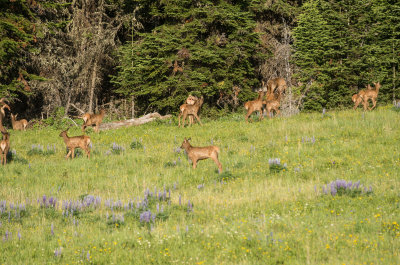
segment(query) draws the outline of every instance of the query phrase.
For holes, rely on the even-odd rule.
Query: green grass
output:
[[[320,113],[304,114],[287,118],[266,119],[248,124],[244,123],[244,115],[236,114],[216,120],[204,120],[204,126],[195,125],[190,128],[178,128],[176,122],[161,121],[140,126],[95,133],[89,130],[93,145],[90,161],[82,153],[73,160],[65,161],[66,149],[57,129],[48,128],[23,132],[11,131],[11,148],[16,151],[11,162],[0,170],[0,201],[6,201],[7,208],[0,216],[0,264],[82,263],[107,264],[341,264],[398,264],[400,244],[400,181],[399,177],[400,157],[399,147],[400,133],[399,113],[387,108],[380,108],[372,112],[350,111],[330,112],[324,118]],[[216,165],[210,160],[199,161],[196,171],[192,167],[183,152],[176,152],[184,137],[191,137],[193,146],[218,145],[221,149],[220,159],[225,173],[218,174]],[[149,196],[148,207],[154,215],[163,206],[164,212],[158,213],[154,223],[148,224],[140,222],[140,214],[145,210],[135,208],[139,197],[141,201],[146,190],[163,192],[165,186],[167,198],[162,201]],[[324,194],[322,186],[339,179],[361,183],[362,187],[371,188],[372,192],[343,193],[335,196]],[[87,195],[101,197],[101,206],[84,208],[66,217],[62,206],[64,200],[79,201]],[[41,207],[37,200],[44,196],[57,198],[56,207]],[[269,158],[280,158],[288,167],[270,171]],[[55,152],[31,152],[32,144],[51,147]],[[25,204],[25,208],[16,217],[15,210],[10,210],[10,204]],[[69,135],[80,135],[80,128],[70,128]],[[115,203],[120,200],[123,207],[108,207],[111,201]],[[113,142],[124,149],[112,152]],[[188,200],[193,204],[193,211],[188,206]],[[54,255],[61,247],[61,255]],[[6,240],[6,232],[11,234]]]

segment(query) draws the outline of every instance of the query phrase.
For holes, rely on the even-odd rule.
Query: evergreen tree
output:
[[[0,97],[7,97],[11,99],[23,94],[28,94],[32,91],[27,81],[39,78],[33,74],[32,70],[27,67],[26,62],[30,60],[31,55],[34,50],[34,45],[36,42],[36,35],[39,29],[35,25],[36,16],[29,8],[34,8],[33,4],[29,1],[15,0],[17,1],[0,0]]]
[[[246,1],[235,5],[227,1],[152,1],[151,4],[142,3],[142,12],[149,11],[154,22],[154,28],[143,22],[146,32],[138,33],[134,42],[125,44],[120,50],[120,63],[118,75],[114,76],[114,82],[119,86],[119,92],[127,96],[134,96],[141,112],[152,110],[167,112],[178,112],[178,107],[191,92],[204,95],[208,104],[215,103],[221,93],[229,93],[235,84],[241,87],[240,99],[245,100],[254,97],[252,90],[259,85],[255,70],[256,61],[260,56],[257,52],[257,46],[259,42],[258,34],[254,32],[255,23],[254,18],[246,7]]]

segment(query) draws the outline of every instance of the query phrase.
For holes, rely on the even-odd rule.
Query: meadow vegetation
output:
[[[66,149],[59,130],[52,127],[22,131],[9,130],[11,135],[10,163],[0,169],[0,264],[86,263],[105,264],[343,264],[398,264],[400,244],[400,195],[399,170],[400,164],[399,139],[400,132],[399,113],[389,108],[381,107],[372,112],[346,110],[321,113],[304,113],[291,117],[279,117],[246,124],[242,112],[215,120],[203,119],[203,126],[196,125],[183,129],[177,127],[177,120],[156,122],[136,127],[124,128],[96,133],[91,129],[86,130],[93,143],[90,161],[82,152],[73,160],[65,161]],[[197,169],[193,170],[183,151],[179,149],[184,137],[192,137],[191,143],[196,146],[216,145],[221,148],[220,159],[225,172],[219,174],[213,161],[209,159],[198,163]],[[79,126],[69,129],[69,136],[82,135]],[[347,187],[332,186],[338,180]]]

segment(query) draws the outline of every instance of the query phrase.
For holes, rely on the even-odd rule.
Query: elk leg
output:
[[[185,121],[187,116],[187,114],[185,111],[183,114],[182,123],[182,127],[186,126],[185,125]]]
[[[246,123],[248,123],[248,119],[251,115],[253,111],[251,111],[249,110],[245,117]],[[251,121],[251,118],[250,119]]]
[[[376,100],[374,99],[372,99],[373,106],[370,110],[374,109],[376,106]]]
[[[74,148],[72,148],[72,159],[74,159]]]
[[[218,168],[220,174],[221,172],[222,174],[222,165],[218,159],[217,155],[215,158],[214,156],[210,158],[212,158],[212,159],[216,164]]]
[[[196,113],[192,114],[195,116],[197,120],[200,124],[201,126],[202,124],[197,114]]]
[[[70,149],[69,152],[67,154],[66,159],[68,159],[72,152]]]
[[[87,155],[88,159],[90,159],[90,151],[87,147],[85,150],[85,151]]]
[[[261,121],[263,119],[262,110],[261,109],[257,111],[259,111],[259,120]]]
[[[197,165],[197,160],[193,159],[192,161],[193,165],[193,169],[196,169]]]
[[[178,120],[179,124],[178,122],[178,127],[180,127],[181,123],[181,121],[182,111],[178,116]]]

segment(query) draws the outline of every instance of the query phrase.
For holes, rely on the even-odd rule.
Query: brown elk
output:
[[[106,110],[102,109],[101,108],[100,113],[96,114],[92,114],[86,113],[79,117],[79,118],[83,119],[84,122],[82,126],[82,132],[84,132],[86,128],[87,127],[91,126],[92,127],[94,126],[95,133],[99,131],[99,125],[101,124],[106,112],[104,111]]]
[[[220,151],[219,147],[215,146],[197,147],[193,147],[189,142],[190,138],[188,139],[184,138],[184,140],[181,146],[181,148],[185,150],[190,160],[192,161],[193,165],[193,169],[195,169],[197,165],[197,161],[206,159],[210,158],[215,162],[218,167],[219,173],[222,173],[222,165],[218,159],[218,154],[219,156]]]
[[[190,94],[186,100],[186,103],[181,105],[180,108],[180,116],[182,116],[184,111],[188,105],[194,105],[195,103],[198,99],[196,96],[191,95]],[[194,122],[194,120],[193,115],[189,115],[189,123],[191,126]]]
[[[255,100],[246,102],[244,105],[245,109],[247,110],[247,114],[245,116],[246,123],[248,122],[248,118],[250,117],[253,112],[258,111],[259,113],[259,120],[262,120],[263,118],[262,111],[263,107],[263,103],[264,91],[259,91],[258,94],[258,98]]]
[[[1,164],[5,165],[7,162],[7,156],[10,146],[10,139],[9,134],[7,131],[3,130],[1,130],[1,132],[3,135],[2,139],[0,143],[0,150],[1,160]]]
[[[72,160],[74,157],[74,152],[75,148],[80,148],[86,152],[88,158],[90,158],[90,152],[89,147],[91,142],[90,137],[85,135],[70,137],[66,134],[69,128],[64,131],[62,131],[59,135],[59,136],[64,138],[63,139],[69,152],[67,154],[66,158],[67,160],[72,153]]]
[[[282,95],[281,93],[277,93],[277,94],[276,98],[275,95],[272,99],[263,101],[264,105],[265,105],[265,109],[269,118],[271,118],[271,113],[274,112],[275,112],[276,115],[279,115],[280,113],[279,106],[280,108],[280,103]]]
[[[28,124],[28,121],[25,119],[20,120],[16,120],[18,114],[13,115],[11,112],[11,118],[12,126],[13,130],[23,130],[25,131]]]
[[[0,131],[5,131],[5,128],[3,126],[3,120],[5,116],[5,111],[6,107],[9,111],[11,111],[10,107],[4,102],[4,98],[3,97],[0,101],[0,107],[1,105],[0,110]]]
[[[369,89],[365,90],[365,92],[362,96],[363,103],[364,107],[364,111],[368,108],[370,111],[376,107],[376,101],[378,96],[379,90],[381,86],[380,82],[376,82],[378,83],[372,83],[375,85],[375,89],[372,89],[370,85],[368,85]],[[369,105],[368,101],[370,98],[373,104],[372,108],[369,108],[368,105]]]
[[[282,94],[286,91],[287,87],[286,81],[282,78],[278,78],[269,79],[267,82],[267,96],[273,94],[274,94],[276,89],[278,93]],[[263,81],[263,85],[264,87],[264,83]]]
[[[178,127],[180,127],[181,125],[180,119],[182,115],[183,116],[182,120],[182,127],[184,127],[186,118],[189,115],[193,115],[202,126],[202,124],[200,119],[198,116],[199,109],[200,109],[204,101],[204,97],[203,96],[192,105],[186,105],[182,112],[180,113],[178,117],[179,123]]]
[[[352,100],[354,103],[354,108],[352,109],[356,110],[359,105],[362,101],[362,96],[360,94],[361,91],[361,94],[365,93],[364,89],[363,91],[362,89],[359,93],[355,94],[352,96]]]

